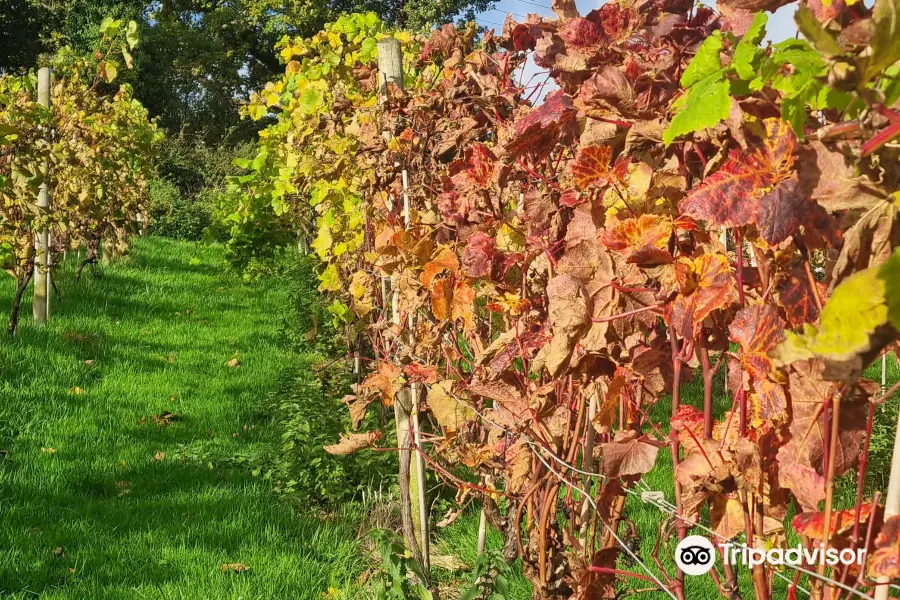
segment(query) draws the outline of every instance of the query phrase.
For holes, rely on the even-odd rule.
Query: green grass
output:
[[[132,255],[103,269],[102,277],[85,276],[76,288],[70,267],[58,276],[62,297],[53,296],[51,325],[40,329],[33,327],[28,304],[18,338],[0,340],[0,445],[7,453],[0,463],[0,592],[2,598],[80,599],[318,599],[330,587],[350,587],[365,567],[351,518],[339,523],[296,514],[242,465],[200,460],[213,451],[217,456],[251,457],[269,440],[254,411],[276,384],[279,374],[296,360],[278,339],[281,317],[290,307],[287,289],[275,279],[247,286],[225,273],[221,249],[150,238],[137,241]],[[245,563],[251,570],[230,575],[220,572],[222,563]],[[151,418],[167,410],[178,416],[172,424],[159,427]],[[6,280],[0,296],[12,298],[12,280]],[[242,365],[234,369],[225,365],[237,353]]]

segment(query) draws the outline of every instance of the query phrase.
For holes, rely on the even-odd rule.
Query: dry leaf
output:
[[[230,573],[239,573],[247,571],[251,568],[243,563],[225,563],[220,566],[220,571],[227,574]]]
[[[161,461],[165,459],[166,455],[165,453],[160,451],[155,454],[152,458],[152,462],[157,462]]]

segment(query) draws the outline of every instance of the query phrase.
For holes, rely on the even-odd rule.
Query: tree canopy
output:
[[[374,11],[384,22],[418,30],[453,18],[470,18],[491,4],[490,0],[344,0],[328,3],[313,0],[86,0],[64,0],[48,3],[32,0],[4,0],[0,5],[0,15],[7,26],[0,36],[0,69],[8,71],[31,67],[62,41],[84,51],[92,50],[100,36],[97,26],[105,15],[139,22],[143,48],[126,80],[133,84],[136,96],[169,132],[199,135],[211,142],[247,138],[253,125],[239,122],[239,101],[282,70],[274,45],[285,35],[312,35],[339,12]]]

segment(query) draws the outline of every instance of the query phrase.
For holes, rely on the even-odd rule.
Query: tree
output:
[[[491,4],[490,0],[340,0],[331,4],[314,0],[237,0],[233,2],[210,2],[206,0],[62,0],[51,4],[33,0],[8,0],[13,4],[0,10],[5,24],[17,24],[0,34],[0,69],[21,69],[34,65],[40,53],[53,50],[57,38],[81,51],[92,51],[100,35],[96,25],[105,16],[139,22],[143,51],[135,60],[135,69],[124,78],[135,87],[136,96],[168,131],[202,135],[208,142],[235,141],[252,137],[256,130],[250,122],[239,123],[239,101],[283,70],[274,46],[285,35],[311,36],[339,12],[374,11],[387,23],[418,29],[457,17],[470,17]]]

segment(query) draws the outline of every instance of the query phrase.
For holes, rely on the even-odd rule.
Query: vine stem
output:
[[[672,401],[672,418],[674,419],[680,407],[680,383],[682,367],[682,362],[678,346],[677,335],[674,330],[670,330],[670,340],[673,368]],[[673,466],[673,472],[677,471],[680,460],[679,453],[679,440],[676,430],[672,428],[669,435],[669,442]],[[681,484],[676,478],[674,482],[676,511],[680,518],[683,514],[682,489]],[[684,572],[676,568],[676,578],[679,585],[676,586],[676,593],[680,598],[684,598]],[[686,537],[686,528],[684,522],[680,519],[676,519],[676,530],[679,542]]]
[[[830,531],[832,519],[834,492],[834,480],[836,472],[836,457],[838,448],[840,428],[840,408],[843,399],[850,394],[855,386],[855,377],[851,381],[846,381],[844,386],[838,394],[834,395],[834,400],[832,404],[829,449],[829,462],[827,468],[825,509],[824,514],[824,524],[825,548],[827,548],[831,541]],[[814,582],[812,586],[810,597],[814,600],[822,597],[822,583]],[[818,564],[817,572],[820,577],[824,576],[825,562]]]
[[[868,456],[876,404],[870,402],[869,405],[864,446],[861,456],[857,479],[857,490],[853,531],[850,542],[850,548],[855,551],[858,547],[859,529],[859,524],[864,492],[864,484],[868,463]],[[840,582],[844,584],[849,571],[849,565],[845,565],[841,575]],[[834,600],[840,600],[843,591],[838,589]],[[870,521],[875,519],[870,516]]]
[[[891,467],[888,488],[885,499],[884,520],[900,514],[900,414],[898,414],[898,427],[896,431],[893,449]],[[888,578],[880,577],[877,581],[878,585],[875,592],[875,600],[887,600],[889,592],[889,586],[884,584],[890,582]]]

